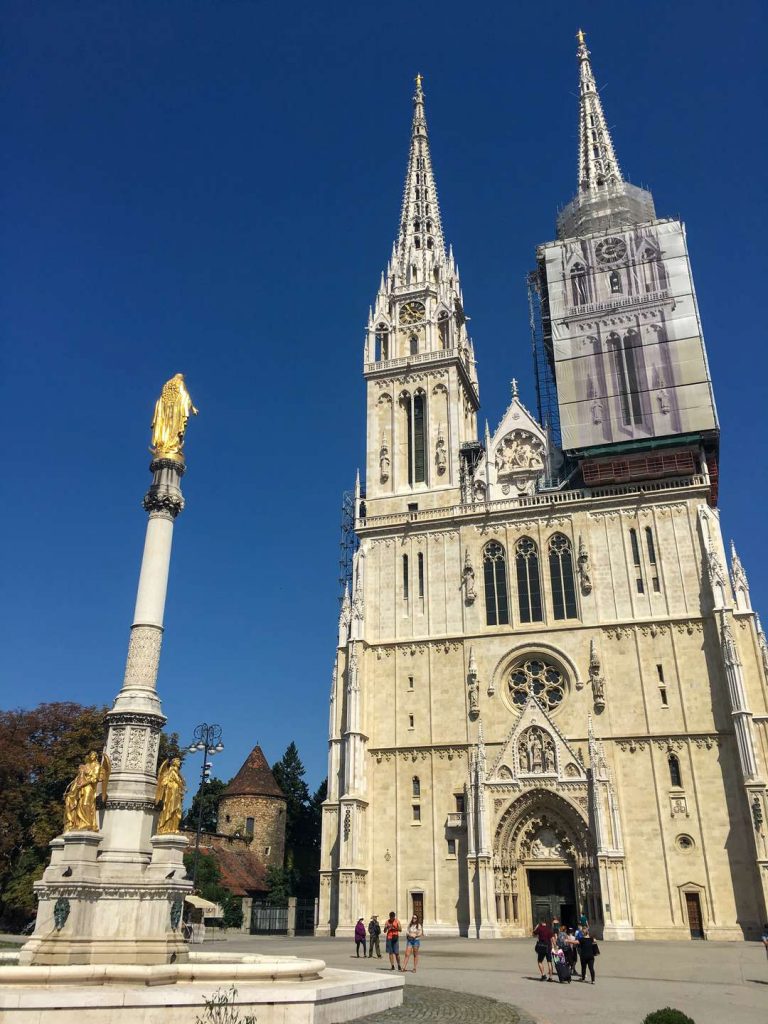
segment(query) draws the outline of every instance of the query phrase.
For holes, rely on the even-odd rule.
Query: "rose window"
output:
[[[530,658],[516,664],[510,672],[508,684],[510,697],[513,704],[522,707],[531,695],[535,696],[538,700],[551,710],[559,706],[565,696],[567,685],[563,672],[554,664],[542,658]]]

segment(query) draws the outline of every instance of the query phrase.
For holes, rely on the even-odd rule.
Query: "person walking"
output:
[[[764,926],[763,932],[761,938],[767,955],[768,957],[768,922],[766,922]]]
[[[552,945],[553,933],[551,929],[547,924],[543,917],[537,926],[533,929],[533,933],[536,937],[535,949],[540,977],[541,981],[547,980],[551,982],[553,970],[552,963]],[[548,966],[548,971],[544,970],[543,963],[546,958]]]
[[[376,915],[372,915],[368,925],[369,945],[369,950],[368,957],[372,958],[374,950],[375,949],[377,957],[381,959],[380,942],[381,927]]]
[[[407,966],[410,954],[413,953],[413,973],[416,973],[420,951],[420,943],[423,936],[423,927],[414,913],[406,930],[406,949],[404,961],[403,972],[407,971]]]
[[[585,982],[587,970],[589,970],[591,980],[591,984],[595,984],[595,958],[598,952],[598,948],[594,939],[591,935],[588,926],[581,928],[581,936],[578,941],[579,943],[579,954],[581,961],[581,981]]]
[[[360,956],[360,950],[362,947],[363,957],[365,957],[366,951],[366,929],[363,918],[361,918],[356,922],[354,937],[355,938],[356,952],[358,959]]]
[[[391,970],[395,970],[395,960],[396,962],[398,971],[402,971],[399,954],[399,936],[402,929],[399,920],[397,919],[395,911],[391,911],[385,924],[386,950],[390,960]]]

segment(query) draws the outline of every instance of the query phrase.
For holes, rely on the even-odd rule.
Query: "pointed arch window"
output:
[[[505,550],[499,542],[493,541],[486,545],[483,551],[484,573],[484,582],[486,605],[486,619],[488,625],[501,625],[509,623],[506,561]]]
[[[411,335],[409,341],[409,350],[411,355],[415,355],[418,354],[418,337],[415,335]]]
[[[374,357],[375,361],[389,360],[389,332],[386,324],[381,323],[376,326],[375,341],[375,348]]]
[[[576,618],[577,612],[573,565],[572,547],[569,539],[561,533],[556,533],[549,539],[549,564],[554,616],[556,620]]]
[[[643,423],[637,355],[639,344],[639,334],[632,328],[622,340],[616,332],[611,332],[607,340],[621,405],[622,421],[626,426]]]
[[[438,316],[438,335],[440,347],[443,351],[449,349],[450,345],[450,340],[449,336],[450,332],[450,324],[448,314],[444,312]]]
[[[670,786],[678,788],[682,788],[682,780],[680,764],[679,760],[676,755],[670,753],[668,760],[670,779]]]
[[[420,783],[420,779],[418,776],[412,777],[412,797],[420,797],[421,793]]]
[[[581,305],[586,304],[587,300],[586,271],[584,265],[580,263],[575,263],[571,271],[570,275],[572,294],[572,305]]]
[[[421,248],[421,240],[419,236],[415,236],[414,241],[414,245],[417,250]]]
[[[423,391],[419,391],[413,396],[403,391],[400,400],[400,406],[405,411],[407,444],[408,472],[408,482],[411,487],[416,483],[426,482],[426,446],[425,442],[426,422],[426,397]]]
[[[621,274],[616,270],[612,270],[609,275],[609,279],[610,289],[612,294],[621,294],[623,290],[622,287]]]
[[[520,623],[543,622],[538,547],[530,537],[522,537],[515,546],[516,560],[516,569]]]

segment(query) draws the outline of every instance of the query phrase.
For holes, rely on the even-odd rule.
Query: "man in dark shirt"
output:
[[[536,937],[535,951],[537,955],[538,968],[540,973],[540,981],[546,980],[551,981],[553,972],[552,957],[552,942],[553,932],[544,919],[542,919],[532,932]],[[543,965],[545,958],[548,965],[548,969],[546,972]]]

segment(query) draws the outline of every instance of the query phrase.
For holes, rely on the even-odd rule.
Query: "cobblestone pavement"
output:
[[[409,986],[405,989],[403,1006],[358,1019],[358,1024],[410,1024],[414,1022],[431,1022],[435,1024],[451,1024],[456,1021],[462,1024],[534,1024],[530,1017],[520,1012],[517,1008],[489,998],[428,987]]]
[[[406,995],[429,988],[450,992],[448,1007],[455,994],[492,998],[541,1024],[574,1020],[581,1024],[640,1024],[649,1012],[670,1005],[687,1013],[698,1024],[717,1024],[738,1020],[738,1024],[765,1024],[768,1019],[768,961],[761,944],[752,942],[600,942],[596,986],[578,983],[569,985],[539,983],[532,940],[432,939],[425,937],[418,973],[406,975]],[[292,938],[281,936],[232,936],[226,941],[205,944],[205,948],[256,953],[319,957],[335,968],[378,972],[388,970],[387,960],[356,959],[352,939]],[[381,1021],[394,1022],[401,1018],[380,1016]],[[439,1021],[440,1017],[415,1018]]]

